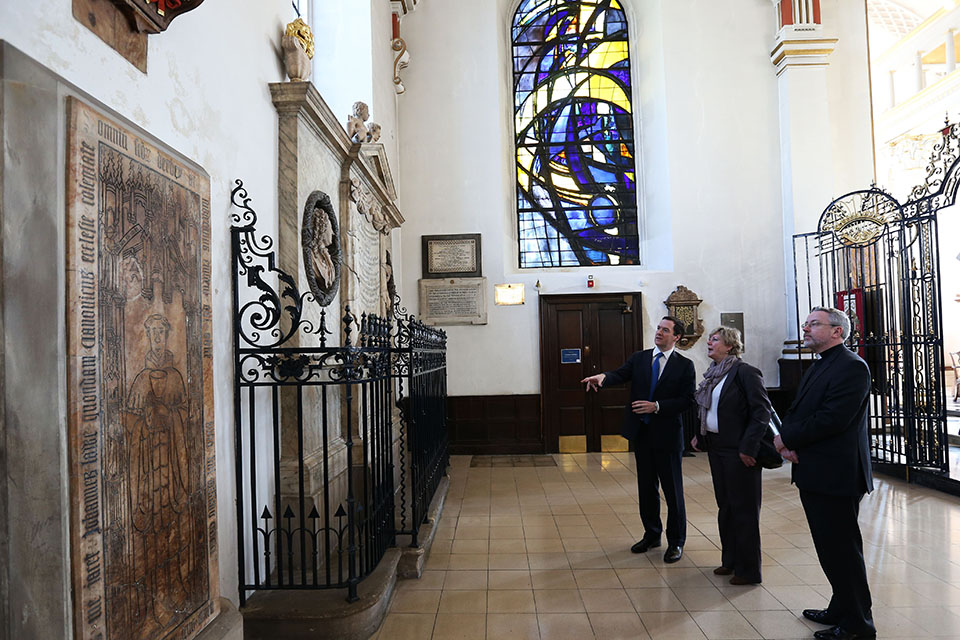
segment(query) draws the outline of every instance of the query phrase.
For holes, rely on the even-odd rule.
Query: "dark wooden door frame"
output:
[[[546,305],[577,304],[609,302],[621,302],[631,307],[635,326],[635,349],[642,349],[641,292],[563,294],[541,294],[539,304],[540,362],[540,409],[541,431],[545,453],[558,452],[559,432],[559,425],[550,419],[551,413],[547,406],[546,382],[548,377],[547,370],[547,349],[558,349],[558,345],[548,345],[548,337],[545,333],[546,327],[544,314]],[[591,334],[596,332],[596,328],[592,326],[585,329],[592,344],[599,344],[598,337]],[[598,369],[597,371],[590,371],[588,375],[602,372]],[[631,354],[623,354],[625,359]]]

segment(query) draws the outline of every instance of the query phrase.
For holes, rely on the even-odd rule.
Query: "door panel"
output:
[[[603,446],[622,449],[621,444],[613,441],[618,438],[629,393],[628,387],[624,386],[587,393],[580,382],[584,377],[619,367],[641,343],[639,319],[640,294],[590,294],[541,297],[541,392],[544,444],[548,453],[561,449],[559,438],[564,437],[567,444],[564,450],[570,450],[571,442],[581,450],[600,451]],[[562,349],[580,349],[580,362],[561,363]]]

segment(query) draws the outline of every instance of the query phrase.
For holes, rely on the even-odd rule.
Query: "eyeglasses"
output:
[[[809,321],[805,322],[800,326],[803,328],[812,328],[818,326],[842,326],[837,324],[816,321],[814,321]]]

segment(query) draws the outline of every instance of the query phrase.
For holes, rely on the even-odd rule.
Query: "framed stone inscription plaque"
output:
[[[212,363],[209,178],[188,161],[72,97],[68,99],[67,198],[67,335],[68,443],[71,490],[70,514],[75,632],[76,640],[187,640],[194,637],[219,611]]]
[[[419,280],[419,308],[422,321],[429,325],[476,324],[487,324],[486,289],[486,278],[450,278],[445,280],[423,279]]]
[[[474,278],[482,276],[481,259],[481,234],[449,234],[447,235],[430,235],[422,236],[422,278]]]

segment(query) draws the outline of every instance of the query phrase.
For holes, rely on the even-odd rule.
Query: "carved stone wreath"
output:
[[[340,233],[337,218],[328,195],[320,191],[314,191],[308,198],[304,208],[301,229],[301,242],[305,272],[309,287],[320,306],[329,306],[339,290],[341,268],[341,254]]]

